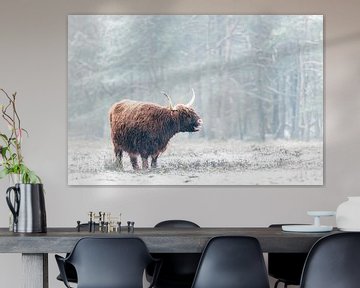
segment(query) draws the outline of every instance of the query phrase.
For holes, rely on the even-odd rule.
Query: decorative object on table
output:
[[[348,200],[342,203],[337,207],[336,216],[336,220],[337,228],[338,228],[343,231],[360,231],[360,196],[355,196],[351,197],[348,197]]]
[[[43,185],[40,178],[31,170],[25,165],[22,153],[22,144],[23,136],[29,133],[21,126],[21,122],[16,105],[16,93],[9,95],[5,90],[0,89],[1,93],[5,96],[6,103],[0,105],[1,109],[1,116],[7,125],[9,129],[8,133],[1,131],[0,136],[0,142],[1,157],[0,164],[1,168],[0,175],[0,179],[9,176],[14,185],[6,190],[6,200],[11,212],[13,216],[12,227],[8,227],[15,232],[31,233],[34,232],[47,232],[44,192]]]
[[[35,184],[20,184],[18,183],[13,186],[8,188],[6,194],[6,200],[9,207],[13,216],[13,232],[34,233],[40,233],[47,232],[46,217],[45,201],[44,196],[43,184],[39,183]],[[14,194],[14,202],[11,201],[11,192],[15,193]]]
[[[68,185],[323,185],[323,15],[68,15]]]
[[[81,221],[78,220],[77,223],[77,231],[80,232],[81,228]]]
[[[106,233],[115,232],[121,232],[121,213],[118,214],[118,216],[114,216],[109,212],[103,212],[99,211],[98,213],[92,212],[94,211],[89,211],[88,214],[88,221],[82,224],[80,220],[77,221],[77,223],[76,227],[78,232],[80,232],[81,228],[85,228],[90,232],[108,232]]]
[[[127,225],[128,231],[129,233],[133,233],[134,232],[134,228],[135,222],[133,221],[127,221]]]
[[[282,225],[282,229],[283,231],[292,232],[327,232],[332,231],[333,227],[332,226],[322,225],[320,223],[320,217],[330,216],[334,216],[337,214],[333,211],[308,211],[307,214],[314,217],[314,223],[311,225]]]

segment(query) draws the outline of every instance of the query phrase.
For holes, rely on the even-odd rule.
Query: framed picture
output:
[[[73,185],[323,185],[323,134],[324,130],[323,85],[323,15],[69,15],[68,20],[68,184]]]

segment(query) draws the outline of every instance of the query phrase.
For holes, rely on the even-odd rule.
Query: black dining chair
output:
[[[220,236],[211,239],[205,248],[200,261],[192,287],[193,288],[269,288],[269,285],[266,268],[260,245],[256,238],[245,236]]]
[[[144,242],[138,238],[109,238],[105,237],[97,238],[89,238],[80,239],[68,257],[64,258],[58,255],[55,256],[61,276],[66,287],[70,287],[65,270],[65,263],[69,263],[74,266],[77,274],[77,288],[91,288],[95,287],[108,288],[143,288],[143,274],[147,266],[155,261],[159,264],[155,266],[154,278],[154,282],[160,267],[160,262],[152,258]],[[152,282],[149,287],[154,287]]]
[[[284,287],[285,288],[289,285],[300,285],[300,281],[302,272],[307,255],[307,253],[268,253],[268,275],[278,280],[274,283],[274,288],[277,288],[280,283],[283,283]],[[268,227],[271,228],[281,228],[282,225],[289,225],[287,224],[273,224]]]
[[[316,242],[310,251],[304,267],[300,288],[356,288],[360,287],[360,232],[348,232],[329,235],[322,238]]]
[[[77,274],[75,269],[74,266],[69,263],[65,262],[64,265],[65,274],[67,278],[67,281],[73,283],[77,283]],[[84,229],[88,230],[89,228],[89,224],[87,223],[84,223],[80,224],[80,229]],[[58,280],[63,282],[63,280],[61,274],[60,274],[55,278]],[[95,229],[98,230],[99,228],[99,224],[97,223],[95,223]],[[69,253],[67,253],[66,256],[67,258],[69,255]]]
[[[77,283],[77,274],[74,266],[71,264],[67,262],[64,262],[64,273],[66,276],[67,282],[76,283]],[[61,274],[57,274],[59,275],[55,278],[58,280],[64,282],[64,281]],[[67,254],[66,256],[67,258],[69,254]]]
[[[157,253],[152,255],[158,259],[161,259],[162,263],[161,269],[154,287],[159,288],[190,288],[192,284],[196,271],[201,255],[200,253]],[[168,228],[172,229],[181,228],[201,228],[196,223],[186,220],[166,220],[155,225],[155,229],[161,229]],[[151,265],[147,270],[147,278],[148,280],[152,279],[154,267]]]

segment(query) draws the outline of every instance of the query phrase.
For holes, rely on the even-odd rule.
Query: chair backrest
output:
[[[310,251],[307,260],[306,260],[300,287],[305,288],[356,288],[360,287],[360,232],[348,232],[329,235],[322,238],[316,242]]]
[[[154,227],[157,228],[200,228],[200,226],[193,222],[186,220],[166,220],[156,224]]]
[[[193,281],[194,276],[200,259],[200,253],[159,253],[154,256],[162,260],[162,267],[158,276],[157,283],[156,287],[190,287]],[[173,229],[180,228],[200,228],[200,226],[193,222],[186,220],[168,220],[157,223],[154,228],[169,228]],[[149,269],[148,273],[151,275],[152,273]]]
[[[196,275],[192,287],[193,288],[268,288],[269,284],[265,264],[260,245],[256,238],[244,236],[221,236],[210,239],[202,255]]]
[[[300,283],[301,276],[306,258],[308,253],[268,253],[268,271],[269,275],[289,285],[299,285]],[[293,224],[271,224],[268,228],[281,228],[282,225],[295,225]]]
[[[143,288],[143,274],[145,269],[153,260],[144,242],[138,238],[82,238],[77,243],[67,260],[70,263],[75,267],[78,279],[78,288],[86,287],[117,288]]]

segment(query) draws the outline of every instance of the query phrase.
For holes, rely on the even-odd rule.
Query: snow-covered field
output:
[[[116,166],[111,144],[101,140],[82,140],[69,138],[68,147],[68,184],[73,185],[323,185],[323,146],[322,142],[272,141],[263,143],[234,140],[224,141],[211,141],[187,139],[185,141],[180,138],[171,140],[166,151],[158,158],[158,168],[144,171],[133,171],[127,154],[125,152],[123,157],[124,171],[119,171]]]

